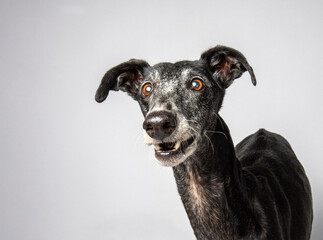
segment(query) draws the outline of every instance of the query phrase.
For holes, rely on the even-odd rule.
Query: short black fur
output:
[[[242,54],[237,50],[222,46],[216,46],[203,53],[199,61],[183,61],[175,63],[162,63],[152,66],[142,60],[131,60],[114,67],[105,74],[95,96],[98,102],[104,101],[110,90],[122,90],[138,101],[145,118],[143,125],[146,144],[155,146],[155,155],[160,164],[172,167],[180,196],[197,239],[202,240],[268,239],[277,240],[306,240],[310,239],[313,216],[311,189],[304,170],[289,144],[282,136],[262,129],[244,139],[234,148],[228,127],[218,113],[221,107],[226,89],[247,70],[250,74],[252,82],[256,86],[256,79],[252,68]],[[153,92],[143,95],[143,86],[148,83],[152,86]],[[192,87],[192,82],[197,80],[203,84],[203,88],[196,90]]]

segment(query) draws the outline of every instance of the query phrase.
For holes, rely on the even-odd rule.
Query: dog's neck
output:
[[[231,138],[229,130],[223,120],[219,118],[215,132],[208,136],[212,144],[205,143],[210,147],[205,148],[203,152],[198,152],[181,164],[173,168],[178,190],[189,218],[197,239],[234,239],[238,236],[245,236],[244,229],[250,229],[251,225],[255,226],[251,211],[251,204],[248,199],[245,187],[245,181],[241,171],[240,162],[236,159],[234,147]]]

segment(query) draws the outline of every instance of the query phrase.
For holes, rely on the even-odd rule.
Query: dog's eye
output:
[[[194,78],[191,83],[192,85],[193,90],[200,91],[203,87],[204,85],[202,80],[198,78]]]
[[[144,96],[147,96],[151,94],[153,90],[153,87],[151,83],[146,83],[142,88],[142,92]]]

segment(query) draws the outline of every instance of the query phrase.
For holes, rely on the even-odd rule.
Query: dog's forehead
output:
[[[154,80],[167,81],[171,81],[175,79],[177,80],[184,79],[189,76],[190,73],[194,72],[201,71],[200,66],[197,61],[180,61],[182,62],[170,63],[161,63],[157,64],[152,67],[150,77],[154,79]]]

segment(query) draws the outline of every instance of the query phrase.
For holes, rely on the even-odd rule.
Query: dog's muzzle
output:
[[[181,127],[176,123],[178,122],[176,116],[170,112],[164,111],[159,111],[157,112],[153,112],[148,115],[143,123],[143,127],[146,133],[149,137],[149,142],[146,141],[147,144],[154,146],[156,159],[164,166],[174,166],[185,160],[186,157],[192,152],[193,146],[196,146],[195,136],[191,134],[182,134],[188,130]]]

